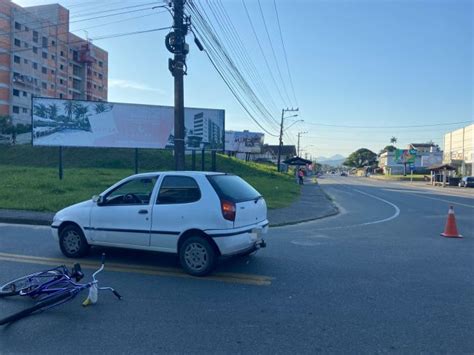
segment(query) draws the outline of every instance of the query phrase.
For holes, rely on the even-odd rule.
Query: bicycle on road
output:
[[[81,270],[80,264],[75,264],[70,272],[67,267],[63,265],[44,271],[31,274],[14,280],[7,283],[0,287],[0,298],[18,295],[21,296],[28,296],[37,300],[35,305],[0,320],[0,325],[8,324],[34,313],[43,311],[60,305],[71,300],[84,290],[89,289],[89,295],[83,303],[84,306],[96,303],[98,299],[98,290],[109,290],[119,299],[123,298],[113,287],[99,287],[96,275],[104,269],[105,263],[105,254],[102,254],[101,267],[92,274],[92,281],[84,284],[77,283],[85,276]]]

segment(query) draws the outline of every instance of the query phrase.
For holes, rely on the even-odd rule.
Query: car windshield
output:
[[[238,202],[254,200],[260,196],[259,192],[246,182],[238,176],[232,175],[213,175],[208,177],[213,187],[214,187],[220,198],[232,201],[233,202]]]

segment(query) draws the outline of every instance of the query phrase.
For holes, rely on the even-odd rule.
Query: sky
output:
[[[303,154],[313,157],[340,154],[345,156],[362,147],[378,152],[390,143],[390,137],[397,137],[397,146],[404,148],[410,143],[434,142],[443,147],[443,134],[451,131],[473,122],[473,39],[474,7],[471,0],[275,0],[282,33],[281,39],[273,0],[260,0],[263,18],[257,0],[195,0],[209,16],[218,34],[223,35],[210,10],[217,4],[225,9],[262,81],[266,91],[258,91],[274,122],[270,125],[257,117],[266,130],[277,137],[282,108],[299,108],[298,117],[285,120],[284,144],[297,144],[297,134],[302,131],[300,146]],[[171,15],[162,8],[151,10],[152,4],[126,11],[113,9],[154,3],[150,0],[95,1],[66,0],[58,2],[70,10],[71,29],[75,34],[93,39],[94,43],[109,52],[109,101],[163,105],[174,105],[173,79],[168,69],[168,59],[171,55],[163,45],[168,30],[100,40],[96,37],[171,26]],[[185,78],[185,106],[226,109],[226,129],[262,132],[234,97],[205,54],[197,49],[190,34],[186,39],[191,49],[187,59],[188,74]],[[16,0],[17,5],[26,6],[52,3],[46,0]],[[265,134],[265,143],[277,144],[279,138]],[[243,5],[247,6],[258,40],[254,34]],[[259,88],[256,81],[247,75],[251,87]],[[288,75],[283,44],[286,51],[289,71]],[[223,41],[228,48],[236,43]],[[241,57],[235,57],[236,63],[242,63]],[[267,37],[263,19],[269,31]],[[164,1],[155,1],[158,6]]]

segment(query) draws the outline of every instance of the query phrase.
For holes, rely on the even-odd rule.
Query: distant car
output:
[[[343,171],[343,172],[340,173],[340,176],[348,176],[348,174],[347,173]]]
[[[64,255],[73,258],[85,256],[91,245],[158,251],[178,254],[180,262],[185,271],[192,275],[201,276],[212,271],[219,256],[248,254],[266,245],[263,239],[268,230],[267,209],[265,200],[254,188],[238,176],[220,173],[192,172],[156,172],[133,175],[118,182],[93,199],[70,206],[56,213],[51,226],[54,238],[59,241],[60,248]]]
[[[463,177],[459,183],[458,186],[461,187],[474,187],[474,176],[469,176],[467,177]]]

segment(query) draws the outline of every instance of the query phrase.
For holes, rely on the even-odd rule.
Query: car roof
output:
[[[220,175],[224,175],[225,173],[218,172],[198,171],[158,171],[154,172],[149,172],[137,174],[132,175],[132,176],[137,177],[150,177],[158,175],[164,175],[185,176],[199,176]]]

